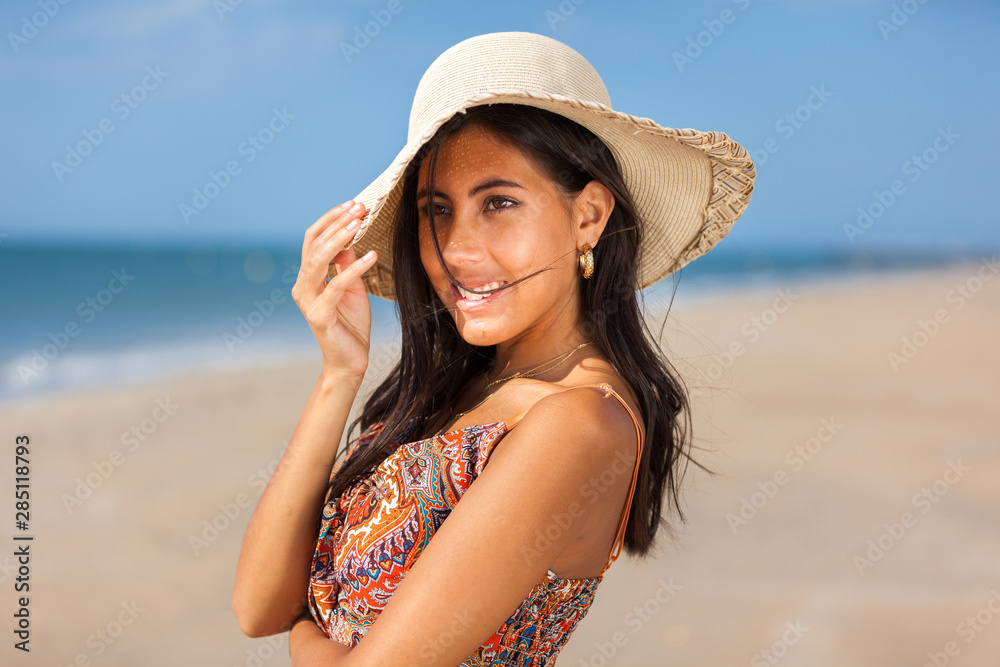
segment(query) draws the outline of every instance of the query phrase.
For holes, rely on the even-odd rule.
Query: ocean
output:
[[[24,396],[162,378],[196,369],[227,369],[313,358],[319,363],[319,349],[306,322],[289,294],[298,270],[301,246],[221,245],[17,245],[5,242],[0,249],[0,402]],[[853,276],[861,272],[911,269],[980,259],[991,251],[949,251],[865,254],[823,250],[744,251],[730,244],[721,246],[681,270],[674,303],[703,299],[744,287]],[[373,353],[398,343],[398,324],[393,303],[373,297]],[[668,304],[676,283],[673,275],[644,291],[646,307]]]

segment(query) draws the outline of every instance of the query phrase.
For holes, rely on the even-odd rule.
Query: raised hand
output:
[[[376,262],[377,256],[373,250],[359,259],[352,248],[344,249],[357,232],[364,213],[364,204],[348,201],[332,209],[321,217],[306,231],[299,274],[290,294],[308,322],[320,346],[323,358],[323,374],[329,377],[341,377],[360,380],[367,369],[370,346],[371,309],[361,275]],[[328,268],[333,261],[338,273],[333,279],[327,279]]]

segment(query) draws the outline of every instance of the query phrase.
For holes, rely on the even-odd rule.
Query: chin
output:
[[[474,321],[469,321],[462,313],[458,313],[455,322],[459,335],[468,343],[472,345],[486,347],[506,341],[512,337],[509,327],[498,327],[494,322]]]

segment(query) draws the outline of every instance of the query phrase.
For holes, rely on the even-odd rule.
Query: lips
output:
[[[494,301],[501,295],[505,293],[504,287],[509,283],[506,281],[495,281],[490,283],[474,286],[477,291],[497,290],[486,294],[479,294],[471,293],[459,288],[453,282],[451,285],[451,291],[456,300],[456,306],[462,311],[477,310],[485,307]]]
[[[479,300],[491,296],[492,290],[496,290],[501,287],[507,284],[507,281],[494,281],[489,283],[485,283],[474,287],[477,292],[470,292],[456,285],[453,285],[462,297],[469,300]]]

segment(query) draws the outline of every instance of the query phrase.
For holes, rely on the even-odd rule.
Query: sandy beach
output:
[[[1000,438],[997,434],[1000,357],[992,341],[1000,327],[1000,267],[984,262],[919,272],[865,275],[837,281],[772,284],[685,300],[697,287],[682,285],[664,330],[663,345],[692,390],[697,457],[719,475],[689,468],[683,499],[688,521],[673,544],[664,531],[657,557],[637,562],[624,553],[607,574],[592,607],[557,661],[563,667],[614,665],[840,667],[996,666],[1000,645]],[[300,414],[319,368],[311,359],[238,372],[193,375],[160,383],[45,396],[0,404],[4,455],[3,488],[12,488],[15,435],[31,436],[31,487],[30,654],[14,650],[14,498],[4,492],[0,580],[4,590],[3,665],[214,666],[288,665],[286,635],[253,641],[240,634],[230,604],[237,553],[247,520]]]

